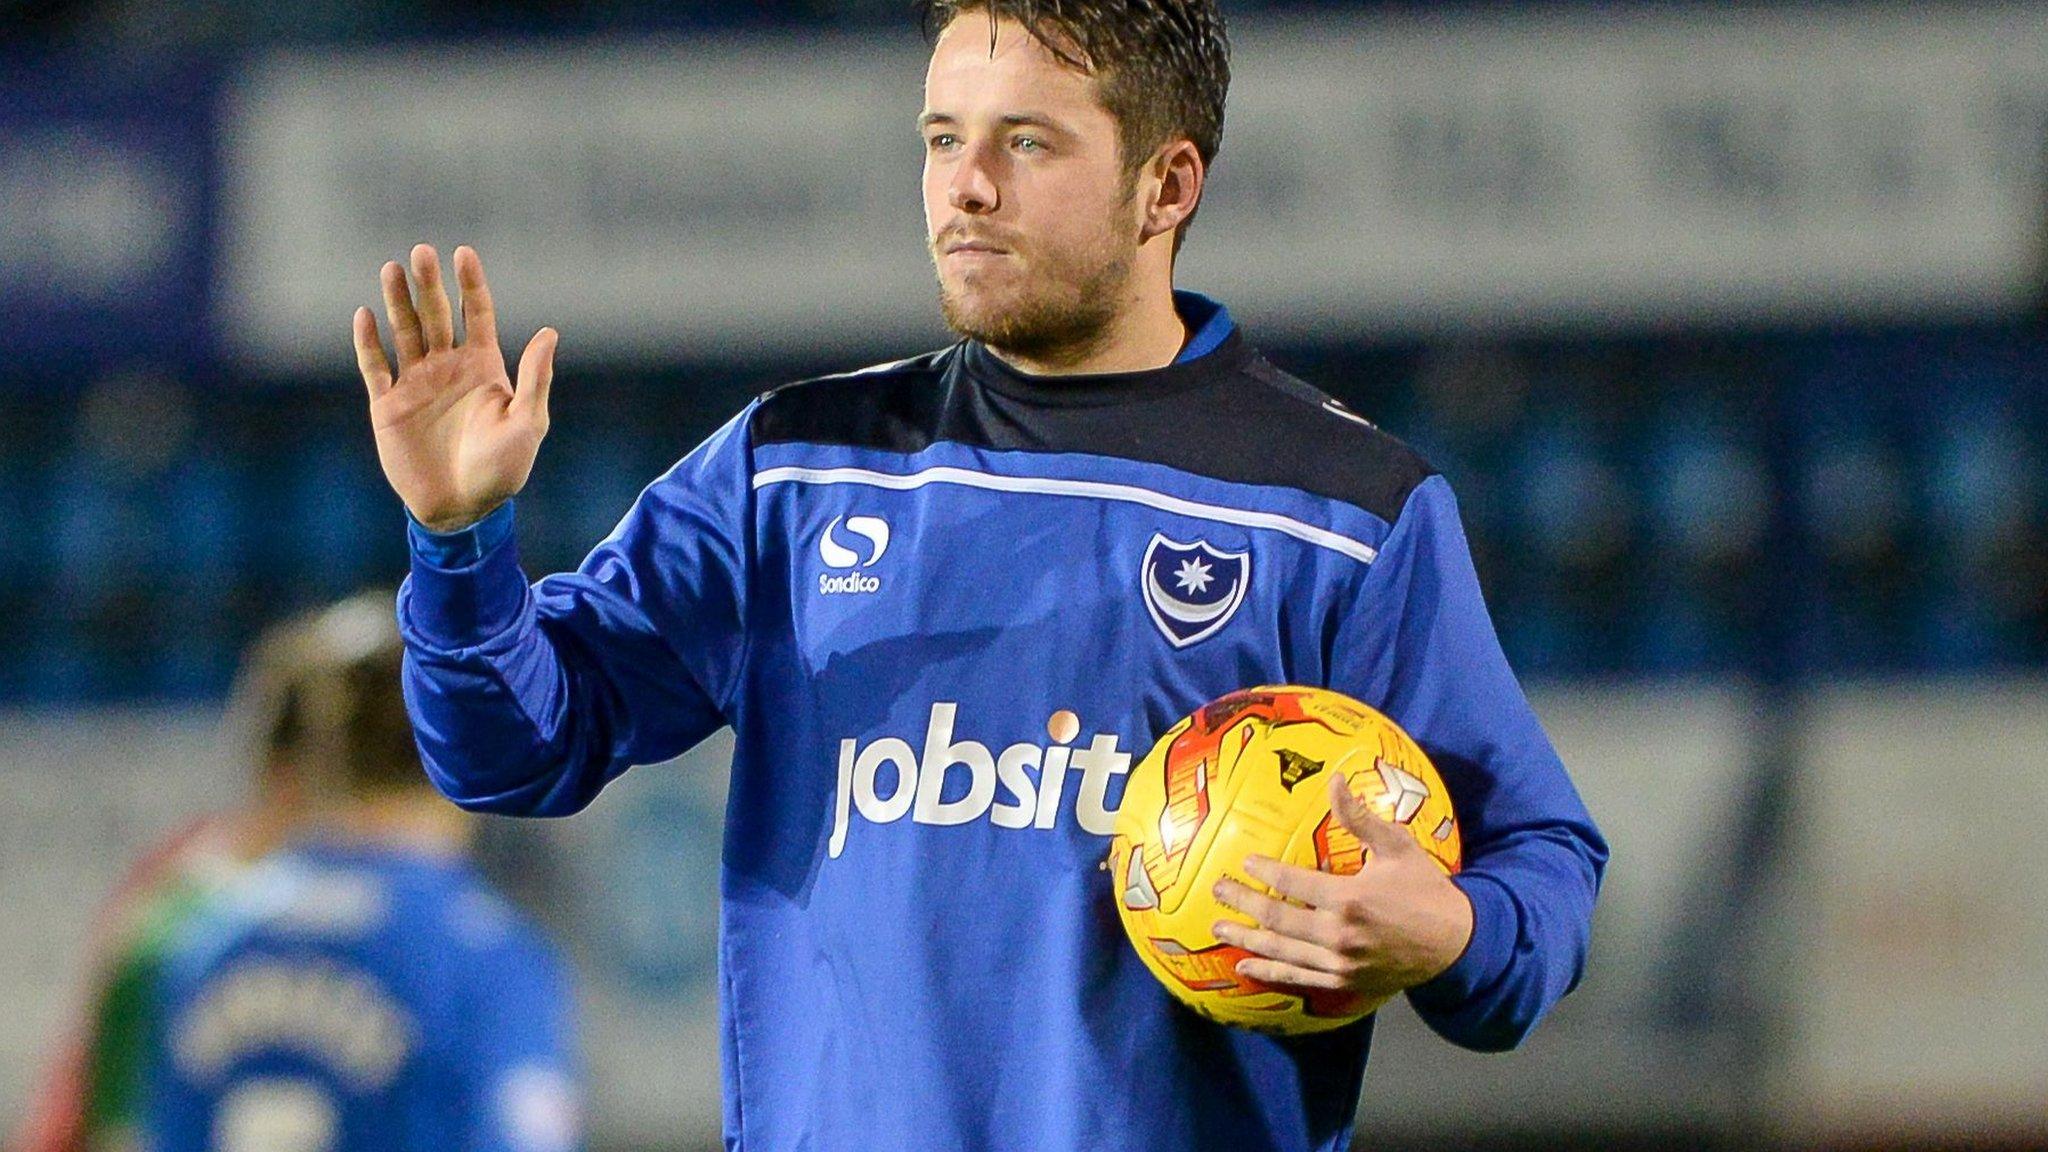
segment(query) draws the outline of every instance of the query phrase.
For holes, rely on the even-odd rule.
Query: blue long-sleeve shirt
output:
[[[145,1063],[145,1147],[152,1152],[199,1152],[286,1146],[340,1152],[574,1152],[582,1147],[581,1076],[571,991],[563,963],[534,926],[490,889],[467,863],[431,853],[358,843],[314,842],[277,853],[234,881],[189,920],[170,944],[154,998],[160,1009]]]
[[[429,772],[447,795],[472,808],[535,815],[574,813],[628,766],[666,760],[728,723],[737,736],[722,862],[722,1003],[726,1143],[736,1149],[1333,1149],[1348,1144],[1371,1022],[1293,1041],[1218,1027],[1175,1005],[1124,942],[1101,860],[1126,776],[1156,736],[1208,699],[1263,682],[1328,685],[1382,709],[1414,735],[1446,778],[1461,824],[1475,932],[1462,958],[1410,1000],[1437,1032],[1474,1049],[1511,1048],[1579,978],[1606,848],[1498,649],[1448,487],[1415,453],[1259,357],[1213,303],[1181,297],[1197,338],[1179,363],[1153,372],[1034,379],[972,342],[883,368],[795,385],[765,395],[653,484],[578,571],[526,584],[505,513],[454,540],[416,534],[412,576],[401,596],[409,697]]]

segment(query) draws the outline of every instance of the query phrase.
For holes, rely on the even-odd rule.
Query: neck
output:
[[[474,821],[465,813],[437,797],[424,798],[400,794],[354,800],[322,814],[317,827],[330,836],[358,843],[390,846],[448,856],[460,856],[470,849],[474,836]]]
[[[1188,335],[1173,301],[1170,274],[1141,287],[1134,275],[1122,305],[1099,333],[1085,343],[1057,350],[1029,355],[991,347],[990,352],[1023,373],[1044,376],[1086,375],[1145,371],[1164,367],[1176,360]]]

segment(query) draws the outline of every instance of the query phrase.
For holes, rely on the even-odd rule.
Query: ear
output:
[[[1206,168],[1193,141],[1182,138],[1168,143],[1148,162],[1144,170],[1144,185],[1147,195],[1140,242],[1147,242],[1161,235],[1171,234],[1195,212],[1205,185]]]

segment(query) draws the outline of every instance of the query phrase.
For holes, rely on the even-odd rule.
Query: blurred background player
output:
[[[419,768],[399,689],[400,651],[386,596],[364,596],[284,626],[267,638],[258,661],[277,684],[266,745],[302,787],[304,806],[283,846],[211,895],[166,940],[155,985],[142,1088],[144,1146],[159,1152],[325,1152],[454,1149],[566,1152],[581,1146],[579,1070],[570,991],[563,965],[538,931],[487,886],[468,861],[474,821],[433,794]]]
[[[291,629],[271,631],[250,650],[232,695],[224,727],[230,748],[243,753],[254,769],[248,805],[196,819],[180,827],[136,861],[97,915],[88,980],[77,1022],[43,1075],[22,1128],[9,1147],[20,1152],[115,1152],[137,1146],[145,1049],[157,1019],[155,994],[166,944],[222,888],[286,839],[308,813],[285,715],[301,663],[301,637]]]

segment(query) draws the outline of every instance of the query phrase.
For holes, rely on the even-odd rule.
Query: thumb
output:
[[[521,356],[513,404],[530,418],[538,418],[544,425],[548,417],[548,403],[554,369],[554,358],[559,338],[558,331],[544,326],[534,334]]]
[[[1367,848],[1385,851],[1407,837],[1403,831],[1374,813],[1369,806],[1352,792],[1348,776],[1341,772],[1333,775],[1329,788],[1332,808],[1342,825],[1356,835]]]

